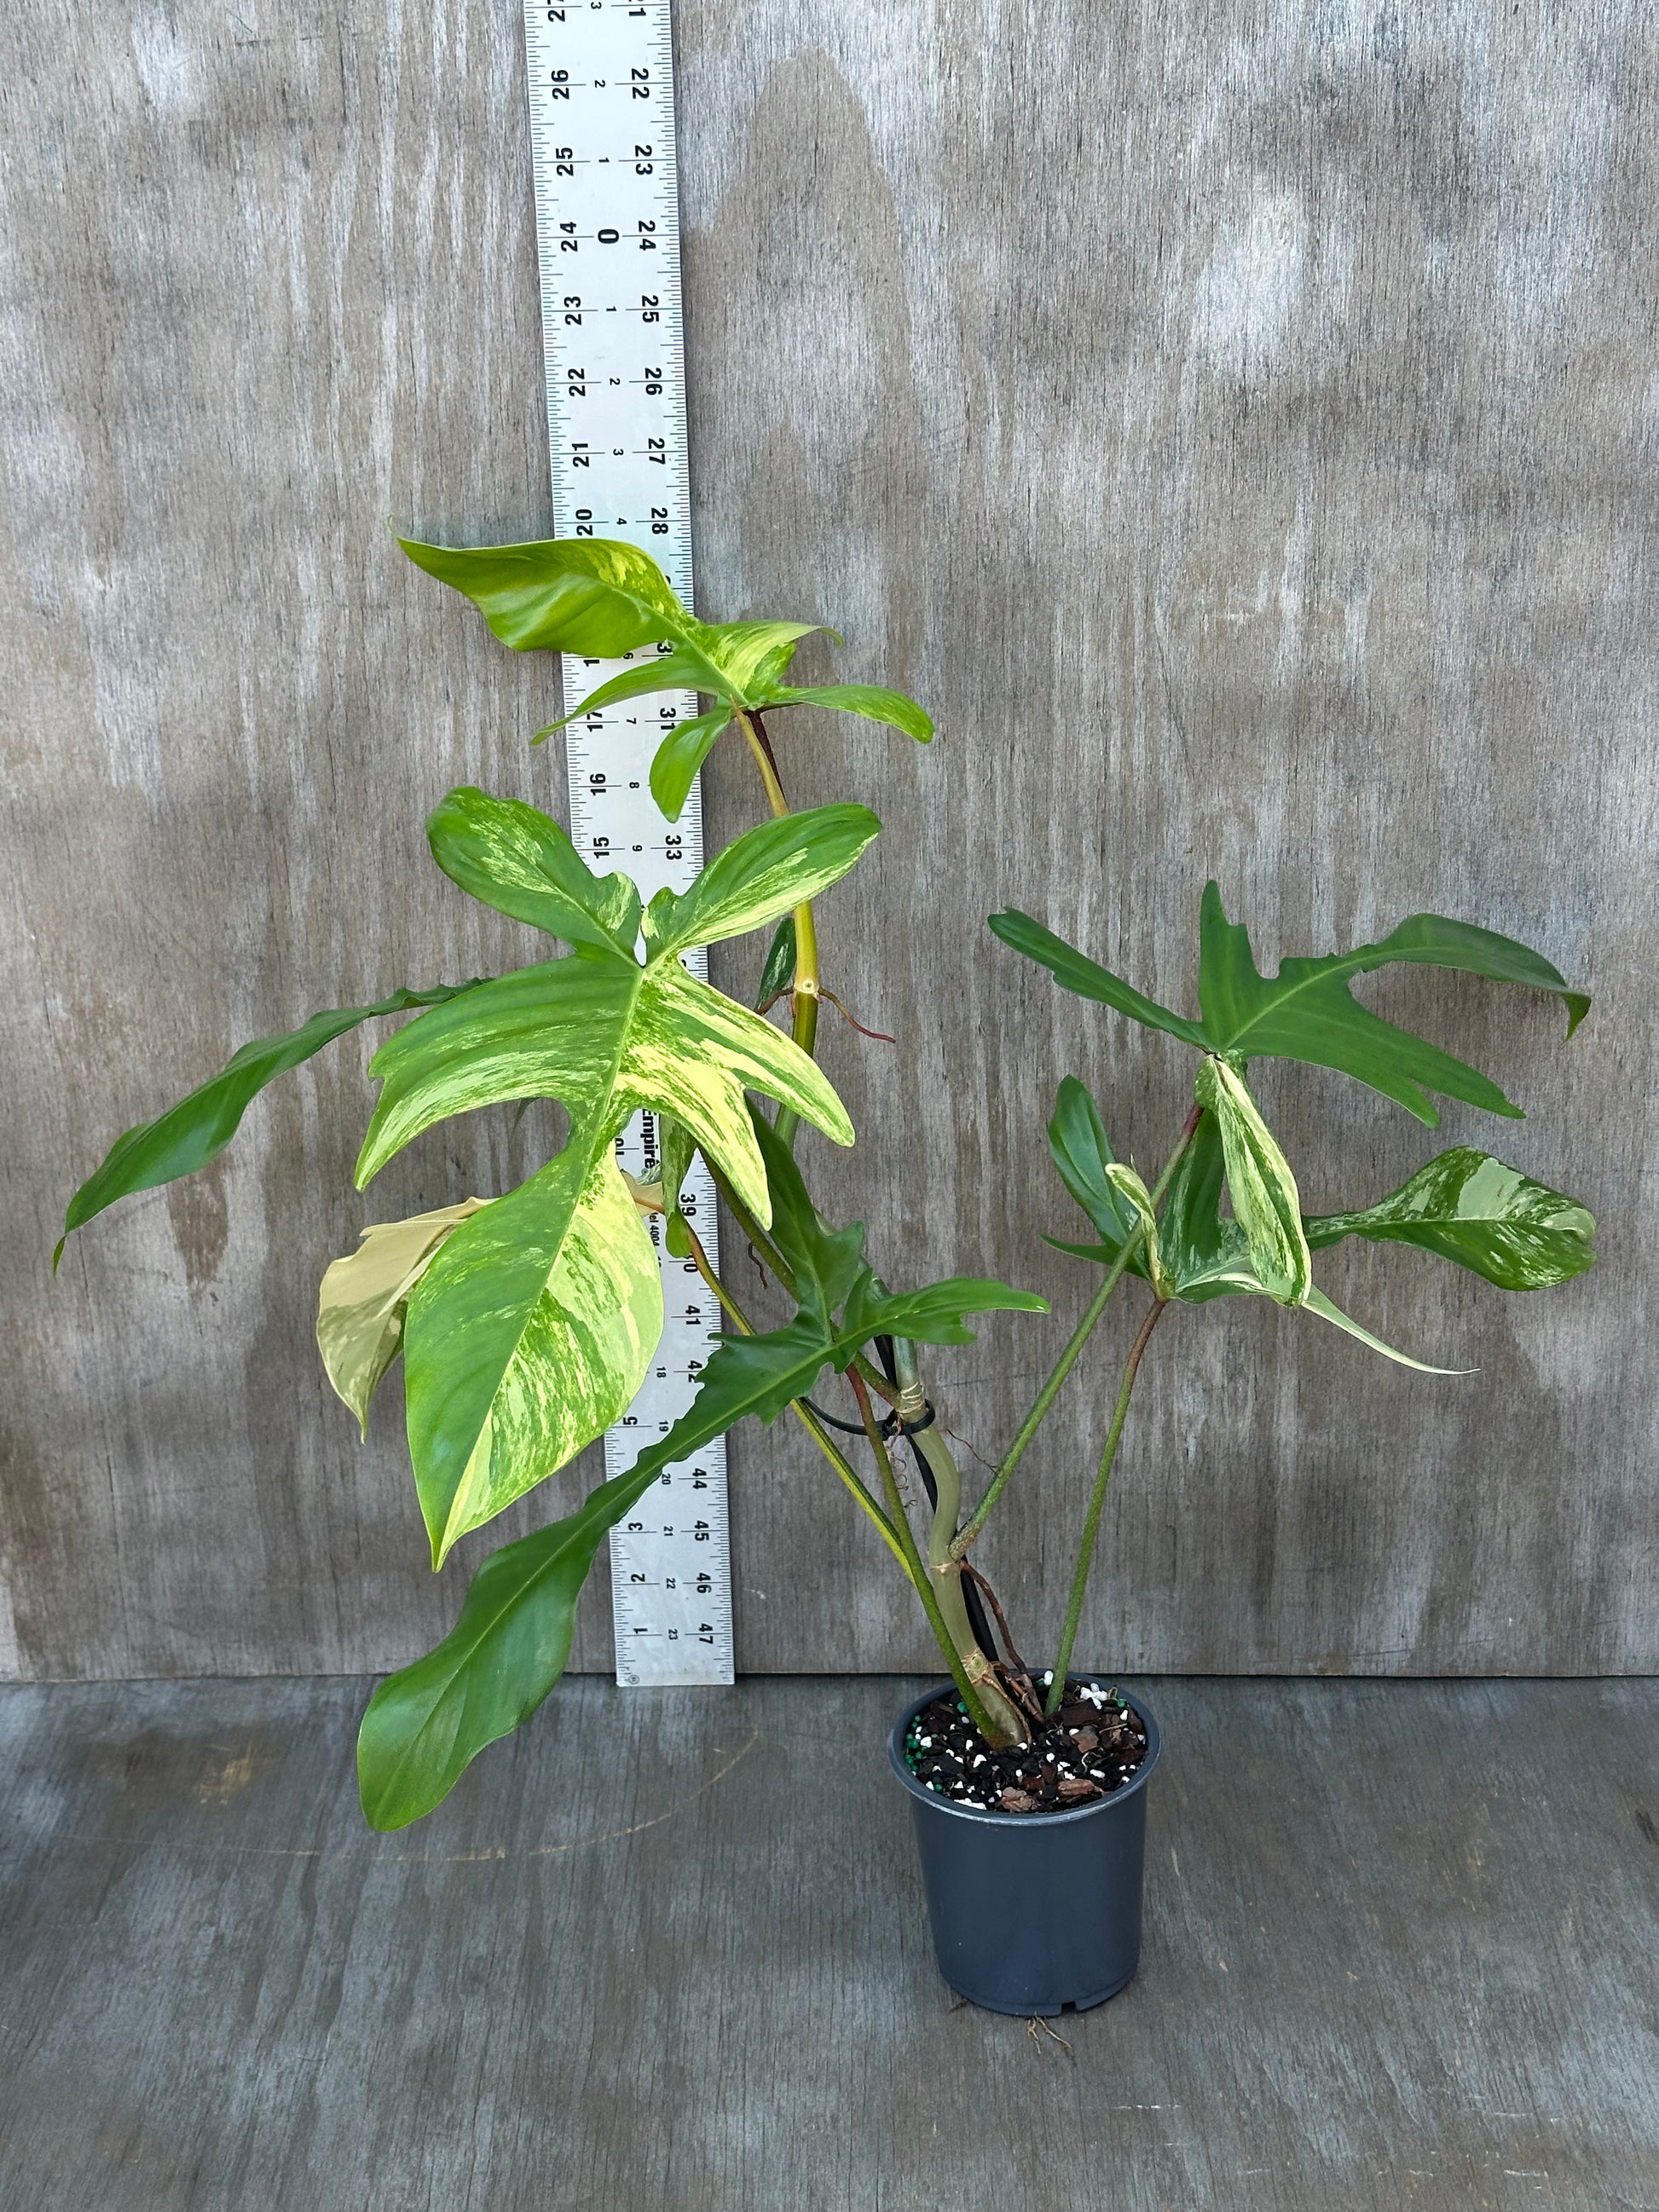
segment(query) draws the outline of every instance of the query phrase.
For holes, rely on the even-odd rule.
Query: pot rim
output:
[[[959,1819],[1012,1828],[1043,1828],[1085,1821],[1125,1802],[1145,1787],[1158,1762],[1161,1747],[1160,1732],[1152,1711],[1139,1694],[1121,1686],[1120,1680],[1088,1671],[1076,1677],[1097,1687],[1114,1687],[1140,1718],[1147,1731],[1148,1753],[1132,1779],[1109,1795],[1078,1807],[1042,1813],[1015,1813],[963,1804],[950,1799],[921,1783],[903,1761],[903,1735],[912,1719],[942,1694],[960,1695],[953,1680],[945,1680],[933,1684],[902,1710],[889,1734],[889,1765],[910,1796],[931,1809]]]

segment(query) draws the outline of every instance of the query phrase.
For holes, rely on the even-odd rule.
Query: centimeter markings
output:
[[[626,538],[653,554],[687,606],[693,604],[670,0],[526,0],[525,18],[552,483],[557,534]],[[732,1638],[725,1446],[717,1439],[690,1462],[671,1466],[611,1539],[617,1680],[624,1685],[731,1683]],[[647,901],[659,887],[684,890],[702,863],[699,787],[672,827],[651,799],[647,773],[655,749],[677,721],[696,713],[695,694],[653,695],[584,717],[567,728],[572,838],[596,870],[623,869]],[[692,1263],[675,1261],[662,1248],[660,1217],[649,1220],[664,1282],[665,1332],[658,1354],[630,1412],[605,1437],[608,1473],[624,1472],[688,1406],[721,1316]],[[717,1263],[716,1211],[712,1182],[700,1158],[688,1178],[682,1205]],[[644,1182],[658,1174],[654,1117],[640,1115],[617,1141],[618,1161]],[[575,702],[628,663],[563,659],[565,702]]]

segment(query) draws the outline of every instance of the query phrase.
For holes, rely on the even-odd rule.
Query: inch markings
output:
[[[552,489],[557,535],[622,538],[652,553],[686,605],[694,605],[670,0],[526,0],[525,23]],[[611,1540],[617,1680],[624,1685],[722,1684],[732,1681],[732,1638],[725,1442],[719,1439],[689,1462],[669,1468]],[[684,890],[702,864],[702,810],[696,785],[678,823],[668,824],[649,795],[650,760],[670,728],[696,713],[695,694],[657,695],[581,718],[566,729],[572,838],[593,867],[631,875],[647,901],[661,887]],[[665,1304],[664,1339],[638,1398],[605,1441],[607,1473],[623,1473],[689,1405],[721,1317],[695,1268],[664,1251],[659,1216],[651,1218]],[[713,1259],[719,1260],[714,1191],[701,1158],[688,1178],[683,1205]],[[656,1179],[657,1139],[653,1116],[639,1115],[617,1141],[618,1161],[641,1181]],[[564,698],[574,703],[629,663],[564,659]]]

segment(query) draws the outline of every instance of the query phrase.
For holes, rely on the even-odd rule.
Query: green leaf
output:
[[[691,1459],[714,1437],[750,1413],[769,1423],[793,1400],[810,1392],[826,1364],[848,1364],[869,1333],[889,1331],[933,1343],[972,1341],[962,1321],[967,1313],[994,1310],[1047,1310],[1043,1301],[996,1284],[959,1280],[895,1297],[878,1291],[866,1273],[860,1318],[827,1330],[803,1312],[783,1330],[720,1340],[688,1413],[627,1472],[595,1489],[576,1513],[493,1554],[473,1580],[455,1629],[428,1655],[383,1682],[367,1710],[359,1741],[359,1784],[367,1818],[381,1831],[403,1827],[441,1802],[474,1756],[528,1718],[550,1692],[568,1658],[580,1590],[607,1533],[638,1502],[664,1468]]]
[[[399,1221],[370,1224],[362,1231],[359,1250],[331,1263],[319,1289],[317,1340],[331,1386],[357,1417],[365,1441],[369,1406],[374,1392],[400,1347],[409,1295],[447,1237],[486,1202],[472,1197],[459,1204]]]
[[[641,906],[633,882],[619,872],[599,878],[589,870],[562,828],[542,811],[522,802],[497,799],[471,787],[452,790],[428,820],[428,838],[433,854],[442,871],[469,896],[571,944],[620,954],[632,963],[640,928]]]
[[[1436,1157],[1384,1200],[1362,1210],[1304,1219],[1310,1247],[1322,1249],[1351,1235],[1409,1244],[1447,1257],[1503,1288],[1522,1291],[1563,1283],[1592,1267],[1595,1259],[1595,1221],[1585,1207],[1478,1150],[1459,1146]]]
[[[877,817],[862,805],[840,803],[765,821],[735,840],[706,866],[684,896],[662,891],[652,902],[644,924],[653,960],[743,934],[812,899],[848,872],[881,830]]]
[[[1284,1057],[1346,1073],[1394,1100],[1431,1127],[1439,1118],[1427,1090],[1517,1119],[1521,1112],[1489,1079],[1452,1055],[1359,1006],[1348,987],[1352,976],[1396,963],[1432,965],[1550,991],[1568,1007],[1570,1037],[1590,1005],[1587,995],[1571,990],[1553,966],[1525,945],[1492,932],[1431,915],[1413,915],[1385,939],[1341,955],[1286,959],[1271,980],[1259,975],[1245,927],[1227,921],[1218,886],[1212,881],[1204,892],[1201,912],[1200,995],[1208,1049],[1236,1057]]]
[[[761,704],[772,696],[766,680],[769,672],[781,672],[799,640],[818,626],[788,623],[740,623],[709,625],[687,620],[673,652],[623,671],[605,681],[562,718],[538,733],[538,742],[573,721],[611,705],[664,690],[689,690],[714,696],[731,707],[745,708]]]
[[[935,1345],[968,1345],[977,1340],[965,1326],[964,1316],[988,1311],[1048,1312],[1048,1303],[1035,1294],[1016,1291],[995,1279],[954,1277],[912,1292],[889,1293],[868,1273],[855,1285],[847,1305],[835,1358],[840,1368],[848,1364],[854,1351],[874,1335],[889,1334]]]
[[[1208,1040],[1200,1026],[1159,1005],[1069,945],[1042,925],[1018,910],[1006,910],[990,916],[988,925],[994,934],[1012,949],[1049,969],[1062,987],[1083,997],[1104,1003],[1149,1027],[1159,1030],[1200,1049],[1208,1049]]]
[[[1199,1103],[1217,1121],[1225,1160],[1226,1178],[1236,1220],[1243,1231],[1253,1273],[1263,1288],[1279,1303],[1292,1305],[1305,1303],[1311,1281],[1311,1259],[1302,1228],[1299,1200],[1294,1176],[1240,1077],[1225,1061],[1208,1056],[1200,1066],[1194,1088]]]
[[[1048,1129],[1051,1155],[1066,1188],[1095,1226],[1103,1242],[1095,1245],[1066,1243],[1053,1238],[1044,1239],[1057,1249],[1110,1266],[1136,1224],[1133,1209],[1124,1205],[1108,1173],[1115,1157],[1094,1100],[1086,1087],[1074,1076],[1061,1079]],[[1146,1261],[1139,1251],[1127,1264],[1131,1271],[1145,1278]]]
[[[594,659],[620,657],[651,641],[684,637],[696,624],[656,563],[645,552],[620,540],[565,538],[482,548],[449,548],[399,538],[398,544],[415,564],[449,585],[477,605],[495,635],[517,651],[550,650]]]
[[[659,1181],[665,1210],[671,1217],[678,1206],[681,1187],[696,1153],[696,1145],[689,1130],[674,1116],[664,1113],[658,1117],[658,1144]]]
[[[408,1435],[419,1498],[438,1568],[459,1537],[498,1515],[621,1418],[638,1390],[661,1335],[664,1315],[656,1253],[615,1162],[611,1133],[590,1127],[528,1182],[457,1230],[416,1284],[410,1298],[404,1364]]]
[[[780,921],[766,958],[755,1001],[756,1009],[763,1011],[775,1001],[792,983],[798,962],[794,918],[793,911]]]
[[[551,1690],[569,1656],[578,1595],[607,1532],[642,1492],[651,1476],[635,1488],[631,1473],[594,1492],[580,1511],[494,1553],[473,1577],[455,1628],[434,1650],[381,1683],[365,1713],[357,1745],[360,1795],[369,1825],[383,1832],[398,1830],[434,1808],[480,1751],[528,1719]],[[628,1492],[613,1510],[612,1492]]]
[[[1164,1262],[1177,1296],[1196,1304],[1219,1292],[1200,1288],[1217,1266],[1228,1264],[1226,1238],[1232,1235],[1241,1253],[1244,1239],[1236,1223],[1223,1223],[1218,1211],[1225,1182],[1225,1161],[1217,1116],[1204,1112],[1167,1188],[1160,1220],[1161,1243]]]
[[[806,704],[849,713],[895,728],[922,743],[929,742],[935,732],[933,720],[917,702],[900,692],[878,686],[853,684],[775,690],[764,704]]]
[[[693,781],[715,742],[732,721],[732,708],[724,702],[702,714],[676,724],[657,749],[649,772],[650,787],[657,805],[669,821],[677,823],[684,809]]]
[[[357,1164],[359,1188],[418,1133],[453,1114],[526,1097],[559,1098],[578,1127],[600,1123],[612,1137],[635,1109],[667,1110],[677,1115],[764,1224],[766,1183],[741,1095],[750,1087],[778,1099],[845,1146],[854,1136],[843,1107],[817,1066],[775,1026],[725,998],[669,958],[645,967],[580,953],[521,970],[472,993],[465,1020],[446,1020],[442,1007],[400,1032],[370,1065],[383,1086]]]
[[[763,1114],[751,1106],[751,1121],[765,1166],[771,1203],[770,1232],[774,1242],[793,1270],[794,1295],[800,1308],[816,1325],[828,1331],[833,1314],[848,1296],[863,1267],[864,1225],[856,1223],[837,1231],[827,1226],[812,1204],[792,1151]]]
[[[436,1006],[482,987],[474,982],[422,991],[401,990],[375,1005],[319,1012],[296,1031],[256,1040],[241,1048],[222,1071],[158,1118],[131,1128],[117,1139],[100,1168],[76,1191],[67,1208],[64,1233],[53,1253],[54,1273],[69,1235],[124,1196],[164,1184],[206,1165],[229,1143],[253,1097],[276,1077],[303,1063],[334,1039],[370,1019],[412,1009]]]

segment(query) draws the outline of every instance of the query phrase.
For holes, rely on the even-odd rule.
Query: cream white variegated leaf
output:
[[[1262,1289],[1280,1304],[1297,1305],[1306,1303],[1311,1284],[1311,1258],[1302,1224],[1299,1195],[1292,1172],[1241,1078],[1224,1060],[1207,1056],[1200,1066],[1195,1085],[1197,1101],[1214,1116],[1224,1147],[1227,1186],[1237,1224],[1243,1232],[1254,1272]]]
[[[463,1202],[398,1221],[371,1224],[363,1230],[358,1250],[333,1262],[325,1273],[319,1292],[317,1339],[329,1378],[337,1395],[356,1414],[366,1438],[368,1409],[374,1392],[401,1346],[407,1297],[447,1237],[487,1202],[471,1197]]]
[[[1171,1296],[1170,1279],[1161,1257],[1157,1218],[1151,1195],[1139,1175],[1128,1164],[1111,1160],[1103,1163],[1101,1170],[1116,1194],[1128,1206],[1142,1229],[1145,1256],[1151,1281],[1159,1299]]]

